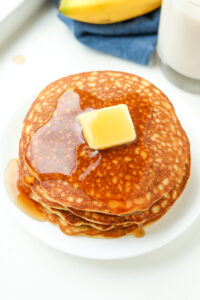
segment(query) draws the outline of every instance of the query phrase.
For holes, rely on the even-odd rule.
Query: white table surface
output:
[[[1,199],[0,222],[0,299],[4,300],[61,299],[114,299],[161,300],[170,299],[181,300],[200,299],[200,218],[183,234],[176,240],[164,247],[149,254],[136,258],[117,261],[98,261],[82,259],[66,255],[48,247],[32,236],[14,220],[4,204],[5,199]],[[57,17],[55,8],[50,4],[33,17],[15,37],[0,50],[0,92],[1,101],[0,118],[1,122],[0,131],[1,136],[9,119],[16,110],[24,101],[51,81],[69,74],[90,70],[102,70],[106,69],[127,71],[140,75],[149,79],[159,87],[178,94],[193,108],[200,117],[200,95],[194,95],[181,91],[166,80],[160,71],[158,66],[144,67],[91,50],[79,43]],[[12,58],[19,54],[25,56],[26,63],[19,65],[13,62]]]

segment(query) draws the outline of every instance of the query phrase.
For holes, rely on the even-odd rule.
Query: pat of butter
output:
[[[91,149],[97,149],[102,150],[108,148],[125,144],[134,141],[136,138],[136,133],[134,127],[127,105],[123,104],[117,105],[84,113],[78,116],[78,119],[82,127],[83,134],[88,144]]]

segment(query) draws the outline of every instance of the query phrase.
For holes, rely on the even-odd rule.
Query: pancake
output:
[[[112,238],[116,238],[121,237],[130,233],[132,233],[138,229],[137,225],[132,225],[128,227],[120,228],[116,228],[106,231],[102,231],[96,230],[96,229],[89,226],[80,226],[78,227],[71,225],[63,223],[59,217],[46,211],[46,216],[49,221],[59,226],[59,227],[64,234],[74,236],[84,236],[95,237]]]
[[[79,217],[75,215],[68,211],[52,209],[48,209],[44,208],[47,213],[50,213],[55,215],[59,217],[59,218],[62,222],[62,224],[68,225],[72,225],[77,227],[84,226],[89,226],[96,229],[96,230],[103,231],[107,231],[112,229],[115,227],[111,224],[112,225],[103,225],[95,223],[90,222]]]
[[[78,211],[95,212],[117,216],[149,210],[162,196],[172,190],[178,182],[184,171],[184,167],[189,153],[189,143],[186,135],[179,122],[173,107],[169,100],[162,92],[149,82],[137,76],[125,73],[107,71],[103,72],[90,72],[66,77],[51,84],[44,89],[33,103],[24,121],[19,149],[20,167],[20,179],[23,183],[25,176],[34,177],[39,183],[38,187],[44,198],[65,208],[71,209],[74,214]],[[127,104],[137,133],[137,142],[101,151],[94,151],[89,148],[83,137],[80,125],[77,120],[77,115],[89,109],[97,109],[123,103]]]
[[[34,196],[29,193],[29,197],[34,200],[40,203],[47,211],[49,213],[57,215],[62,220],[62,224],[64,220],[66,225],[72,225],[76,226],[87,225],[99,230],[106,231],[111,229],[115,226],[129,226],[135,224],[137,225],[140,224],[148,223],[162,215],[164,215],[167,211],[173,204],[183,191],[189,177],[190,173],[190,157],[188,157],[183,173],[175,187],[169,192],[163,195],[156,204],[153,205],[150,210],[143,212],[137,213],[127,216],[119,216],[107,215],[98,213],[94,213],[82,211],[78,211],[79,215],[78,216],[74,215],[74,210],[65,211],[61,207],[58,209],[52,209],[52,204],[48,206],[44,199],[40,195]]]
[[[61,210],[50,208],[44,205],[43,203],[33,196],[31,199],[41,204],[43,208],[43,211],[53,214],[59,217],[59,218],[64,224],[69,225],[77,226],[81,226],[85,225],[90,226],[98,230],[102,231],[106,231],[111,229],[115,227],[112,224],[106,225],[99,224],[95,223],[93,223],[84,219],[73,214],[69,211]]]
[[[109,224],[119,225],[126,224],[133,222],[136,224],[140,224],[148,221],[162,214],[163,216],[166,212],[173,204],[176,201],[183,191],[190,175],[190,157],[188,157],[183,173],[180,178],[178,182],[172,190],[162,196],[149,210],[137,212],[130,215],[122,216],[112,215],[108,215],[100,213],[77,210],[70,208],[69,209],[72,213],[85,219],[86,220],[100,224],[108,225]]]
[[[93,223],[80,217],[73,214],[69,211],[68,210],[56,209],[51,206],[47,205],[40,196],[37,195],[32,192],[31,187],[25,186],[22,183],[18,188],[23,194],[24,195],[36,203],[39,210],[45,213],[45,216],[48,212],[50,214],[54,214],[62,220],[62,224],[64,221],[64,223],[69,225],[78,226],[87,225],[99,230],[104,230],[104,231],[112,229],[114,226],[111,224],[106,225],[102,224]]]
[[[118,238],[135,232],[138,228],[137,224],[134,223],[128,226],[124,227],[119,226],[109,230],[105,231],[100,231],[96,229],[89,226],[83,226],[75,227],[63,222],[59,217],[49,212],[46,212],[46,215],[49,221],[53,223],[58,225],[61,230],[64,234],[75,236],[86,236],[93,237],[114,238]],[[179,188],[171,190],[170,196],[173,198],[170,206],[166,206],[166,199],[163,199],[160,210],[156,209],[152,210],[151,216],[145,220],[144,224],[148,225],[150,223],[164,215],[171,206],[180,195],[184,188],[186,184],[190,174],[190,160],[188,160],[185,169],[184,173],[178,183]]]
[[[22,131],[19,148],[19,177],[18,184],[26,196],[35,201],[50,222],[57,224],[64,233],[70,235],[83,235],[93,237],[100,237],[113,238],[137,232],[138,228],[151,223],[164,215],[182,193],[185,187],[190,174],[190,146],[186,135],[169,100],[162,92],[149,82],[135,75],[119,72],[104,71],[83,73],[66,77],[52,83],[41,92],[32,105],[24,121]],[[127,104],[136,131],[137,139],[133,142],[119,147],[115,147],[105,150],[90,150],[83,136],[82,129],[77,118],[78,114],[97,109],[112,106],[119,104]]]

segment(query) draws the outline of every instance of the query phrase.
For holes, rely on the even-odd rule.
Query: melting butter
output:
[[[136,134],[133,122],[128,109],[127,105],[123,104],[117,105],[101,109],[95,110],[85,113],[79,115],[78,119],[82,127],[83,134],[90,148],[93,149],[101,150],[129,143],[136,139]]]

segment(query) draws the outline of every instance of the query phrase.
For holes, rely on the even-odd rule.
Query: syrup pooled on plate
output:
[[[43,221],[47,220],[41,209],[41,206],[26,196],[18,186],[18,170],[19,168],[17,159],[12,159],[9,163],[6,169],[5,176],[7,189],[10,196],[13,202],[25,213],[34,219],[38,220],[39,221]]]

